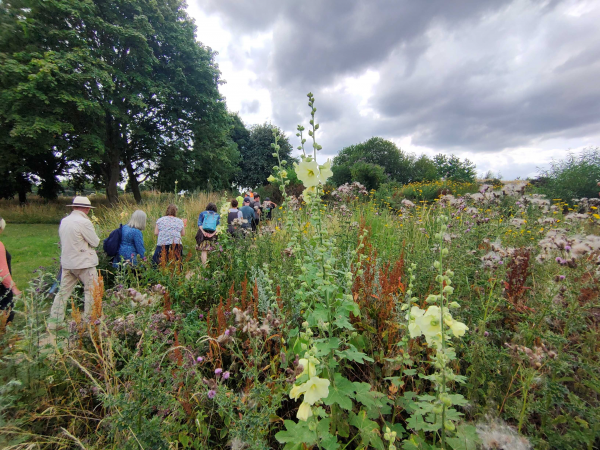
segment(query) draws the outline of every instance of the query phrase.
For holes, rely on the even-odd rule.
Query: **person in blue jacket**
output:
[[[120,265],[137,265],[138,258],[144,258],[145,254],[145,249],[142,231],[146,228],[147,214],[140,210],[136,210],[132,215],[128,224],[122,227],[122,236],[118,254],[113,261],[113,266],[117,267]]]
[[[201,260],[204,265],[206,265],[208,251],[214,250],[214,245],[217,241],[218,238],[217,233],[217,227],[220,223],[220,216],[217,211],[217,207],[215,203],[211,202],[206,206],[206,210],[200,213],[198,220],[198,231],[196,237],[197,247],[196,245],[196,250],[201,251]]]

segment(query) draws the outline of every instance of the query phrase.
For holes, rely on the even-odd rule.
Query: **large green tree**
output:
[[[474,182],[476,178],[476,165],[468,159],[461,160],[457,156],[453,155],[448,156],[443,154],[438,154],[433,159],[433,161],[436,166],[439,177],[443,177],[449,180],[463,182]]]
[[[374,137],[364,142],[346,147],[340,151],[338,155],[333,159],[332,169],[334,174],[333,179],[334,183],[341,184],[352,181],[352,168],[356,163],[361,162],[377,165],[382,167],[384,172],[389,179],[402,183],[406,183],[410,181],[411,158],[403,152],[392,142],[379,137]]]
[[[217,90],[220,76],[212,51],[195,40],[195,25],[184,10],[184,2],[176,0],[4,0],[2,6],[2,25],[7,24],[11,31],[0,34],[0,48],[4,59],[0,69],[0,94],[9,100],[0,111],[0,144],[5,148],[14,149],[15,159],[9,167],[0,166],[0,171],[31,180],[37,173],[28,161],[40,161],[39,155],[67,158],[91,177],[101,177],[111,203],[117,200],[117,185],[125,171],[136,199],[140,200],[138,176],[152,174],[169,184],[169,178],[187,177],[185,173],[173,174],[170,159],[186,157],[185,171],[191,166],[192,178],[208,176],[210,163],[219,162],[219,178],[232,178],[233,174],[225,174],[222,169],[235,168],[237,154],[228,135],[229,122],[224,102]],[[27,138],[35,140],[35,145],[28,145]],[[31,93],[22,95],[25,86]],[[160,171],[169,170],[168,176]]]
[[[292,160],[292,147],[282,130],[271,124],[265,123],[261,125],[255,125],[250,128],[250,133],[245,147],[240,148],[240,170],[236,178],[236,183],[243,188],[255,188],[268,184],[267,179],[273,170],[273,166],[277,165],[278,161],[273,155],[273,150],[271,145],[274,141],[273,130],[278,134],[280,149],[279,153],[281,158],[291,164]]]
[[[82,25],[82,17],[91,14],[93,4],[77,0],[5,0],[0,3],[0,147],[3,156],[0,160],[0,172],[4,174],[1,196],[9,197],[17,193],[22,202],[34,181],[41,183],[39,193],[46,198],[56,197],[60,188],[57,177],[62,174],[67,165],[67,158],[75,148],[85,145],[87,151],[94,146],[78,130],[78,124],[84,122],[83,117],[92,118],[102,113],[90,97],[102,85],[110,86],[104,61],[93,58],[88,48],[79,45],[78,32]]]

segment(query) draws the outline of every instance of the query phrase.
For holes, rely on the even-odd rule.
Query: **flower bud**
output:
[[[451,302],[450,302],[448,306],[451,308],[460,308],[460,305],[455,301]]]
[[[440,267],[440,262],[436,260],[433,264],[436,269],[439,269]]]
[[[442,255],[448,255],[449,252],[447,248],[443,248],[441,251]]]
[[[453,294],[454,290],[455,289],[451,286],[448,285],[444,287],[443,292],[449,295]]]

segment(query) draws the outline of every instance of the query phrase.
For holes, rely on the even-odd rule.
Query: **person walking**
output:
[[[242,212],[243,220],[244,218],[247,222],[242,225],[242,228],[247,230],[250,229],[254,232],[256,228],[255,219],[255,211],[250,205],[251,202],[250,197],[245,197],[243,207],[239,210]]]
[[[260,194],[255,192],[254,197],[254,203],[253,205],[251,204],[255,211],[255,218],[256,226],[257,228],[261,220],[262,216],[263,209],[261,203]]]
[[[62,219],[59,228],[59,234],[61,246],[61,258],[62,276],[59,291],[53,301],[48,325],[50,330],[56,330],[64,325],[65,310],[70,296],[78,281],[82,282],[84,289],[84,318],[89,319],[93,305],[93,293],[94,285],[97,281],[97,272],[98,258],[94,248],[98,246],[100,241],[88,216],[92,207],[88,197],[76,196],[71,204],[67,206],[73,209],[70,215]]]
[[[237,199],[233,199],[231,202],[231,207],[228,212],[228,216],[227,220],[228,226],[228,232],[234,237],[238,237],[240,233],[240,229],[242,225],[243,216],[242,212],[238,208],[238,204],[239,204]]]
[[[113,267],[117,267],[120,265],[127,265],[136,266],[139,259],[145,258],[145,248],[142,231],[146,228],[147,216],[145,212],[137,209],[132,215],[128,224],[122,227],[122,233],[121,242],[117,256],[113,259]]]
[[[207,252],[213,249],[213,245],[217,240],[217,227],[220,223],[220,216],[217,211],[217,207],[215,203],[211,202],[206,206],[206,210],[200,213],[198,220],[198,231],[196,235],[196,239],[197,245],[196,250],[201,251],[201,260],[203,265],[207,265]]]
[[[278,205],[271,201],[269,197],[267,197],[263,203],[263,209],[265,213],[265,220],[269,221],[272,220],[272,213],[273,211],[277,206]]]
[[[171,203],[167,208],[166,215],[157,220],[154,233],[157,237],[157,245],[153,257],[154,264],[158,265],[163,251],[165,252],[166,262],[173,260],[180,261],[182,258],[182,253],[183,249],[181,237],[185,236],[185,228],[187,224],[187,219],[183,219],[177,218],[177,206]]]
[[[12,279],[11,256],[9,252],[5,248],[4,244],[0,241],[0,277],[1,281],[0,286],[0,311],[8,311],[8,313],[0,312],[0,315],[3,314],[7,315],[6,325],[14,319],[14,297],[22,294]],[[6,224],[5,220],[0,216],[0,234],[4,231]]]

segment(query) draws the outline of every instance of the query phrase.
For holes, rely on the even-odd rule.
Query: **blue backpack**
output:
[[[219,216],[216,212],[209,211],[207,215],[206,215],[202,224],[202,229],[207,232],[211,233],[215,231],[217,227],[217,223]]]
[[[121,223],[120,227],[112,231],[109,235],[103,242],[103,250],[109,257],[113,258],[118,255],[119,249],[121,244],[122,236],[122,229],[123,225]]]

